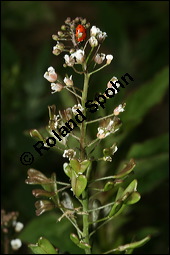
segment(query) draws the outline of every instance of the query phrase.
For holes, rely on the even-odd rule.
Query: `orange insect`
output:
[[[86,38],[86,30],[84,26],[79,24],[76,28],[76,37],[78,42],[81,42],[85,40]]]

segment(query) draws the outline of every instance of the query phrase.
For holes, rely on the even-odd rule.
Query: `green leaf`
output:
[[[42,237],[40,237],[38,241],[38,245],[48,253],[46,254],[57,254],[57,253],[53,246],[46,238]]]
[[[85,172],[88,167],[89,167],[90,163],[90,162],[89,160],[85,160],[81,162],[80,162],[76,159],[71,159],[70,161],[70,165],[72,168],[77,174]]]
[[[64,163],[63,165],[63,169],[66,175],[70,178],[71,178],[71,168],[69,164],[68,163]]]
[[[86,187],[87,183],[87,180],[85,176],[83,175],[78,175],[73,171],[72,170],[71,184],[73,191],[77,198],[78,197],[79,197],[82,193]]]
[[[70,165],[73,170],[78,174],[80,171],[80,164],[78,160],[76,159],[71,159],[70,161]]]
[[[80,171],[82,174],[85,170],[86,172],[86,170],[90,165],[91,162],[89,160],[85,160],[81,162],[80,165],[81,165],[80,167]]]
[[[151,80],[145,84],[140,87],[137,91],[130,96],[128,98],[126,106],[126,112],[127,113],[122,116],[122,121],[126,122],[129,121],[132,123],[135,121],[135,123],[142,120],[143,116],[147,113],[149,109],[161,100],[165,93],[169,83],[169,69],[170,68],[166,67],[165,68],[155,75],[155,77]]]
[[[141,143],[133,144],[129,151],[127,156],[128,158],[133,157],[139,159],[137,158],[142,158],[154,155],[155,154],[166,152],[170,151],[169,150],[169,134],[167,133],[168,134],[164,134],[155,138],[150,139]]]
[[[36,254],[58,254],[58,253],[51,243],[45,238],[44,237],[40,237],[37,244],[33,245],[35,244],[31,244],[27,246]]]
[[[138,190],[140,194],[144,193],[149,192],[155,188],[167,178],[168,178],[169,172],[169,154],[167,153],[164,153],[156,155],[149,157],[142,159],[136,160],[136,165],[137,163],[136,169],[133,176],[129,176],[128,181],[130,181],[134,178],[138,179],[139,181]]]
[[[30,244],[29,243],[28,248],[30,248],[33,253],[36,254],[47,254],[42,248],[35,244]]]

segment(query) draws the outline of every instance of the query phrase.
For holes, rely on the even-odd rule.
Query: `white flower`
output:
[[[66,65],[71,67],[74,66],[75,62],[74,57],[72,55],[70,56],[66,54],[64,57]]]
[[[99,31],[98,35],[97,33],[97,38],[100,43],[104,41],[107,36],[106,32]]]
[[[51,94],[58,92],[59,92],[63,89],[63,85],[58,83],[51,83],[51,89],[55,91],[50,92],[53,93]]]
[[[23,228],[24,227],[23,223],[19,222],[17,222],[15,226],[15,230],[16,232],[20,232]]]
[[[116,132],[119,128],[115,128],[115,124],[114,120],[110,119],[108,123],[103,126],[98,127],[98,131],[97,136],[99,139],[103,139],[107,137],[107,136]]]
[[[72,157],[73,159],[76,155],[76,152],[72,149],[67,149],[69,150],[64,150],[63,157],[69,158],[69,161]]]
[[[77,65],[78,64],[82,64],[83,63],[85,58],[84,55],[84,50],[78,49],[80,50],[78,50],[75,52],[71,54],[72,58],[74,58],[75,56],[76,60]]]
[[[111,88],[115,90],[115,94],[119,93],[118,92],[113,86],[111,82],[110,81],[112,81],[118,89],[120,86],[120,84],[116,82],[118,81],[117,77],[113,76],[115,77],[112,77],[112,78],[107,84],[107,88]],[[111,91],[108,92],[109,95],[113,95],[113,92]]]
[[[64,79],[64,83],[68,86],[73,86],[73,83],[72,76],[71,74],[70,78],[65,77]]]
[[[72,107],[72,111],[75,116],[78,112],[75,110],[79,109],[82,113],[84,110],[84,109],[81,104],[77,104],[79,105],[75,105]]]
[[[98,32],[99,34],[100,30],[100,29],[95,26],[91,26],[93,27],[90,29],[90,36],[96,36]]]
[[[101,127],[99,127],[98,130],[97,137],[100,139],[102,139],[108,136],[110,133],[108,132],[105,133],[105,129]]]
[[[91,36],[89,40],[89,45],[90,43],[91,47],[96,47],[98,44],[98,40],[93,36]]]
[[[113,55],[108,55],[106,56],[107,62],[105,63],[109,65],[111,62],[113,58]]]
[[[22,243],[20,239],[15,239],[11,240],[11,246],[13,250],[18,250],[22,245]]]
[[[125,111],[123,106],[122,105],[121,103],[119,106],[114,109],[114,115],[119,115],[119,113]]]
[[[57,79],[57,75],[54,68],[52,66],[50,67],[49,67],[47,72],[45,72],[44,77],[46,79],[50,82],[55,82]]]
[[[101,63],[103,62],[105,58],[105,54],[101,53],[102,54],[97,54],[94,58],[95,63],[99,64],[103,64]]]

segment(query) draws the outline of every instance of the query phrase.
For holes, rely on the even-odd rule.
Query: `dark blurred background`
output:
[[[135,254],[168,254],[168,161],[168,53],[169,40],[168,35],[169,1],[164,1],[36,1],[1,1],[1,23],[1,48],[2,58],[1,78],[2,86],[1,94],[2,118],[2,176],[2,208],[8,211],[19,211],[20,219],[26,227],[20,237],[25,242],[36,242],[39,235],[44,235],[63,251],[71,251],[76,253],[69,240],[70,227],[65,220],[58,225],[53,224],[56,220],[55,213],[48,213],[39,217],[35,217],[34,199],[31,193],[32,187],[25,184],[28,167],[21,164],[20,157],[23,152],[28,151],[33,153],[35,160],[31,167],[39,170],[50,176],[53,171],[57,172],[57,175],[61,181],[65,176],[62,170],[63,159],[61,155],[51,150],[42,157],[36,154],[33,148],[35,141],[28,135],[28,131],[33,128],[40,129],[48,125],[48,105],[56,104],[57,110],[70,106],[65,93],[51,95],[50,85],[42,76],[49,66],[53,66],[63,78],[66,73],[71,74],[72,70],[62,68],[63,56],[56,57],[52,53],[52,48],[55,44],[51,36],[57,32],[68,16],[72,18],[79,16],[87,18],[91,25],[95,25],[103,31],[107,32],[108,36],[103,45],[101,51],[108,54],[113,54],[114,58],[110,66],[93,77],[91,83],[92,88],[88,98],[93,99],[96,92],[103,92],[108,81],[115,75],[119,78],[127,72],[134,78],[134,82],[130,84],[126,90],[121,92],[116,98],[114,104],[110,100],[104,113],[110,113],[113,107],[124,101],[127,103],[127,109],[122,115],[123,124],[121,132],[117,139],[119,149],[113,165],[118,167],[119,163],[134,157],[137,163],[135,175],[139,182],[139,190],[142,196],[141,200],[131,208],[129,212],[115,221],[111,228],[107,227],[96,236],[96,242],[100,243],[100,250],[95,243],[95,252],[105,251],[112,248],[115,243],[120,244],[139,239],[151,233],[152,237],[151,241],[144,246],[135,250]],[[30,253],[24,245],[20,251],[26,254]],[[91,132],[91,137],[96,134],[96,126]],[[77,77],[77,82],[81,84],[81,78]],[[107,173],[112,171],[112,164]]]

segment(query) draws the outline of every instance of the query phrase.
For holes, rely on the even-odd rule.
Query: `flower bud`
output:
[[[89,40],[89,43],[91,47],[97,47],[98,45],[98,40],[93,36],[91,36]]]
[[[95,26],[91,26],[93,27],[90,29],[90,34],[91,38],[92,36],[96,37],[94,36],[98,35],[96,34],[100,32],[100,29]]]
[[[59,37],[63,37],[64,35],[64,33],[62,31],[58,31],[58,35]]]
[[[57,43],[56,46],[53,47],[53,54],[55,55],[59,55],[64,49],[64,44],[62,43]]]
[[[74,21],[76,22],[74,23],[78,23],[80,21],[80,17],[76,17]]]
[[[61,28],[61,30],[65,31],[67,27],[64,25],[62,25]]]
[[[86,22],[86,18],[84,18],[81,23],[83,24],[81,25],[85,25],[87,21]]]
[[[107,62],[105,63],[109,65],[111,62],[113,58],[113,56],[112,55],[108,55],[106,56]]]
[[[90,23],[86,23],[85,27],[88,28],[90,27]]]
[[[56,41],[60,40],[58,39],[60,38],[56,35],[52,35],[52,39]]]
[[[73,83],[72,76],[71,74],[70,78],[65,77],[64,79],[64,83],[68,86],[73,86]]]
[[[69,24],[71,22],[71,18],[69,17],[67,17],[66,21],[65,19],[65,24]]]

